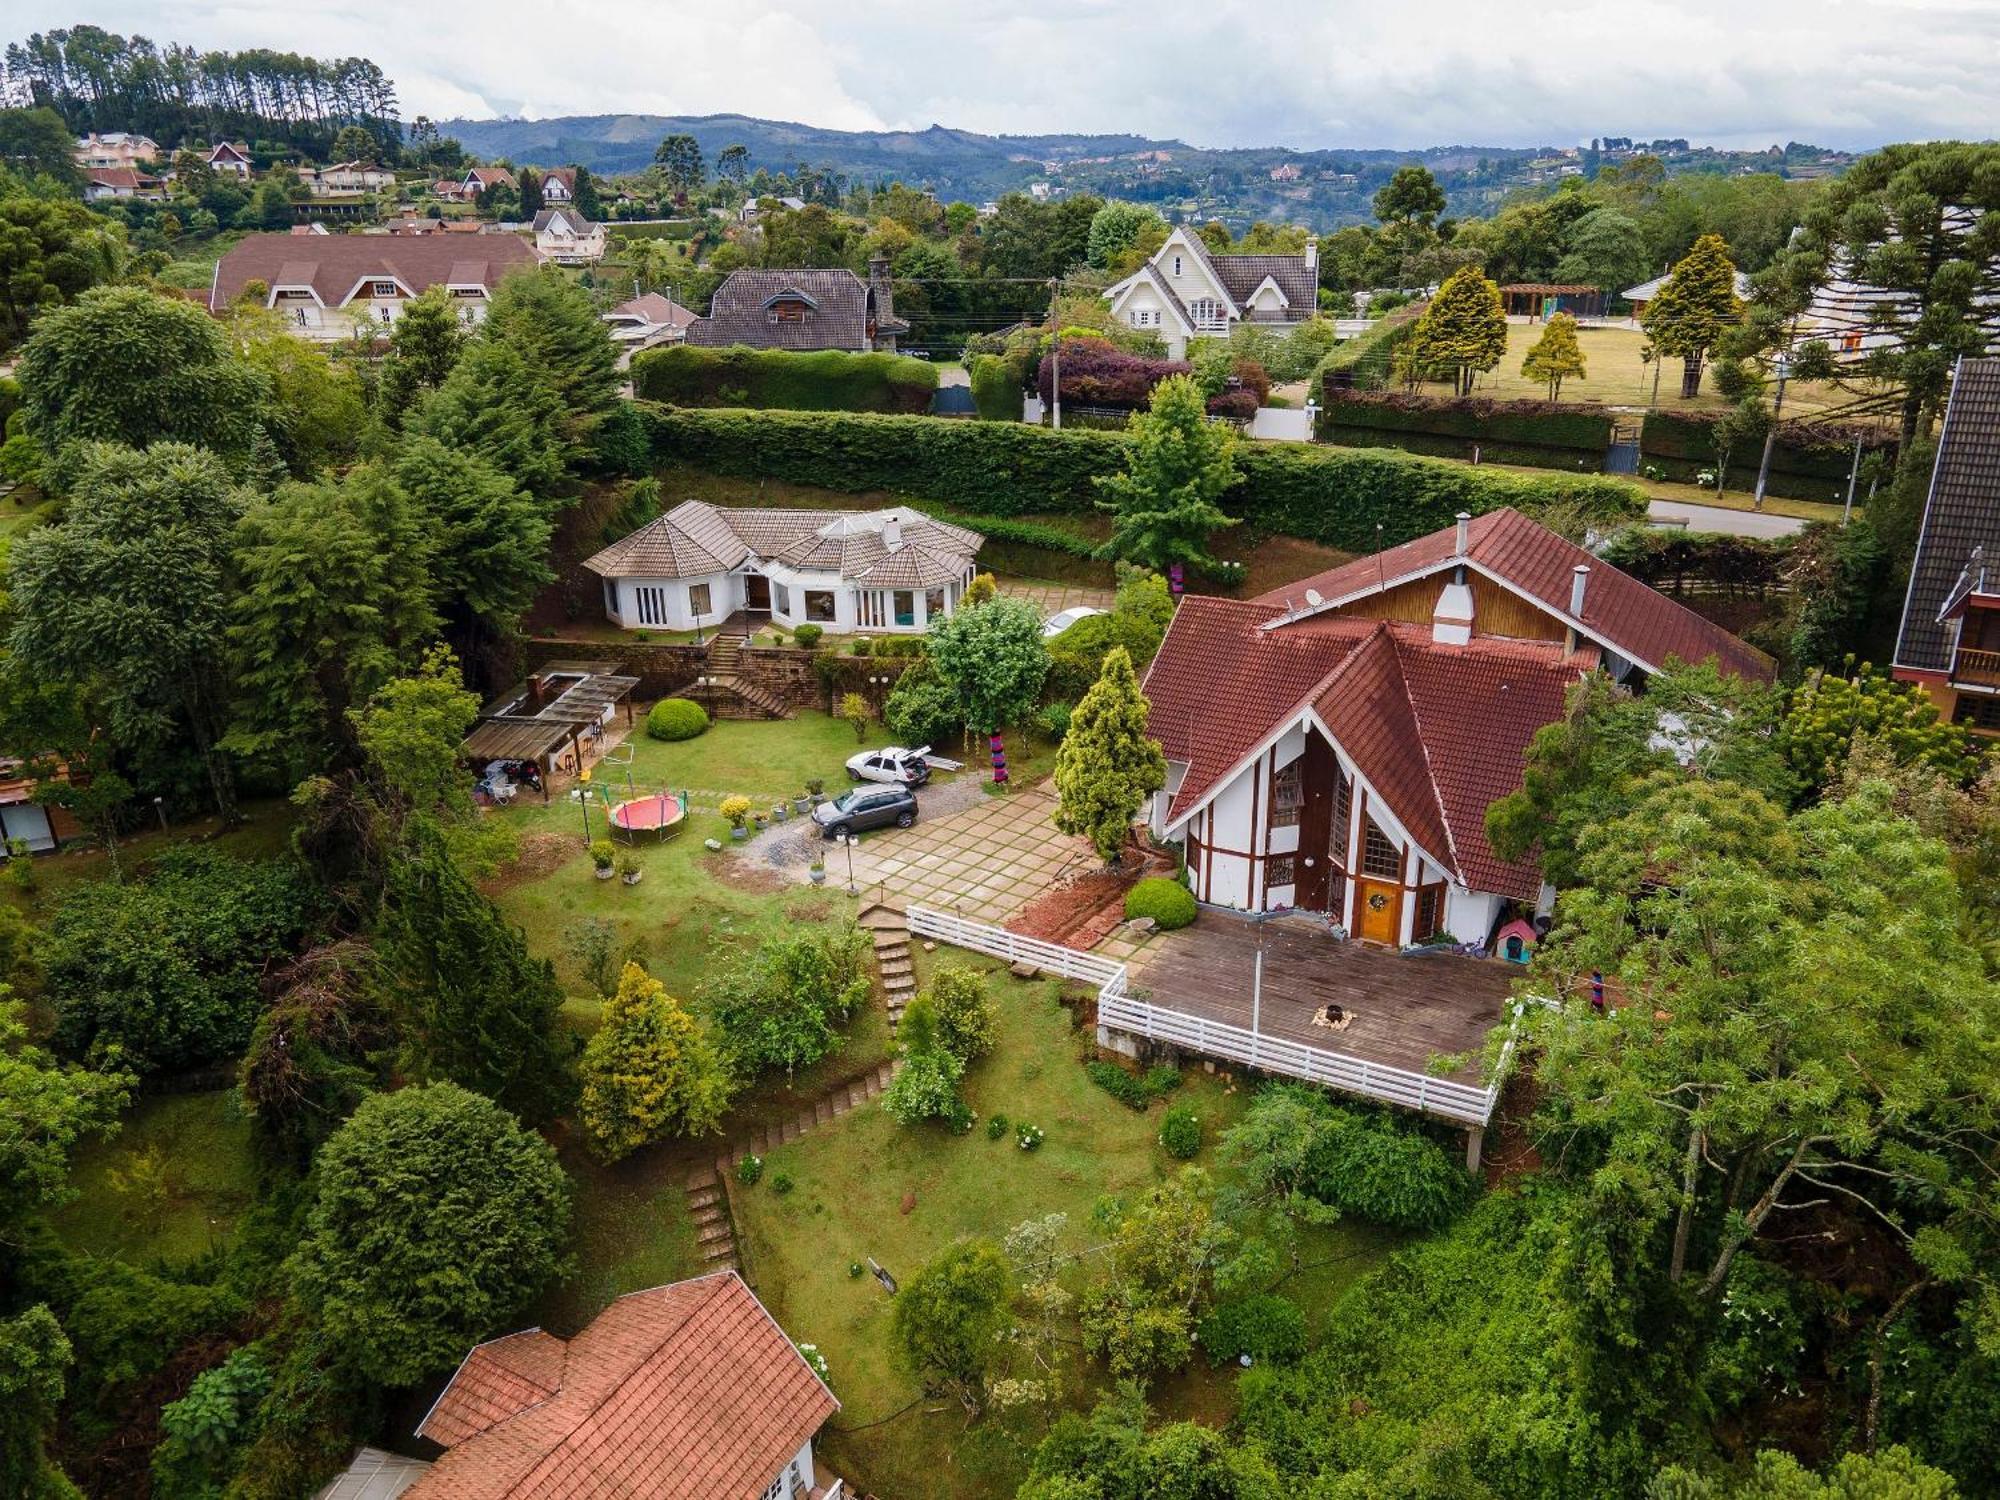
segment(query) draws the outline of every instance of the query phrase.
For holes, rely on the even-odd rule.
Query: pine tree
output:
[[[1699,393],[1702,365],[1708,353],[1742,317],[1743,305],[1735,290],[1736,269],[1719,234],[1703,234],[1672,271],[1666,284],[1642,312],[1641,323],[1653,348],[1663,357],[1680,357],[1684,362],[1682,397],[1689,400]]]
[[[1191,377],[1175,376],[1161,382],[1152,393],[1150,410],[1133,418],[1126,472],[1096,480],[1109,499],[1097,504],[1114,515],[1113,534],[1098,552],[1101,557],[1133,561],[1163,573],[1172,563],[1205,564],[1211,561],[1207,546],[1213,532],[1239,523],[1220,509],[1219,498],[1241,477],[1233,456],[1234,435],[1225,424],[1208,422],[1203,395]]]
[[[532,220],[545,206],[540,175],[534,169],[525,167],[517,174],[517,186],[519,195],[521,216],[525,220]]]
[[[1056,758],[1054,777],[1059,799],[1055,825],[1065,833],[1088,837],[1107,865],[1115,864],[1145,799],[1165,784],[1165,762],[1160,745],[1146,734],[1150,706],[1139,689],[1129,653],[1120,645],[1107,653],[1100,677],[1078,704]]]
[[[465,341],[464,329],[443,288],[435,286],[405,304],[391,334],[389,353],[383,364],[377,397],[377,412],[390,430],[397,430],[418,398],[444,384],[457,363]]]
[[[578,165],[574,169],[573,203],[578,213],[593,222],[602,217],[602,201],[596,181],[586,166]]]
[[[718,1050],[687,1010],[637,964],[628,963],[582,1056],[580,1115],[593,1152],[602,1162],[615,1162],[639,1147],[672,1134],[693,1136],[717,1131],[731,1095],[732,1084]]]
[[[1565,378],[1585,379],[1585,359],[1578,341],[1576,320],[1567,313],[1557,313],[1547,324],[1542,335],[1528,352],[1521,367],[1523,375],[1542,381],[1547,385],[1550,401],[1559,400],[1560,387]]]
[[[1451,371],[1455,395],[1470,394],[1473,373],[1493,370],[1505,355],[1507,342],[1505,312],[1497,284],[1487,278],[1479,265],[1467,265],[1451,273],[1414,329],[1406,355],[1409,372],[1420,378]]]

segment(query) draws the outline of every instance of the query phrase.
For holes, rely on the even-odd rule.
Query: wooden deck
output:
[[[1258,1034],[1334,1054],[1424,1074],[1434,1056],[1479,1052],[1490,1030],[1505,1020],[1515,966],[1445,954],[1404,955],[1332,938],[1322,926],[1307,918],[1280,918],[1263,923],[1265,958]],[[1259,924],[1206,910],[1194,926],[1155,938],[1133,963],[1128,992],[1160,1008],[1249,1029]],[[1311,1017],[1329,1004],[1341,1006],[1353,1019],[1340,1031],[1313,1024]],[[1441,1077],[1476,1087],[1482,1082],[1478,1059]]]

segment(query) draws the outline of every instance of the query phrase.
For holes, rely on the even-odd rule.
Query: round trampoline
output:
[[[630,841],[645,838],[660,841],[677,835],[685,818],[685,803],[681,795],[663,792],[622,802],[610,809],[609,820],[613,833]]]

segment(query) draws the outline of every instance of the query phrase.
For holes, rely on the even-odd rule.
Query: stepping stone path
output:
[[[872,934],[875,954],[883,986],[889,1019],[893,1030],[899,1026],[903,1010],[916,991],[909,933],[903,912],[889,906],[874,904],[862,910],[857,919],[858,924]]]

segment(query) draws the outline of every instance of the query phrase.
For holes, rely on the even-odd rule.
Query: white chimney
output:
[[[1460,511],[1456,516],[1455,555],[1461,559],[1469,554],[1469,524],[1471,517],[1468,512]]]
[[[1318,266],[1318,259],[1317,236],[1309,235],[1306,241],[1304,255],[1306,269],[1316,275]]]
[[[1587,565],[1580,564],[1575,566],[1573,573],[1569,612],[1573,619],[1582,619],[1584,614],[1586,592],[1590,569]]]
[[[885,548],[893,550],[899,547],[902,541],[901,518],[896,512],[892,511],[885,515],[882,530],[882,538]]]
[[[1467,645],[1471,639],[1474,616],[1473,596],[1465,576],[1464,568],[1460,568],[1442,590],[1433,611],[1433,641],[1438,644]]]

